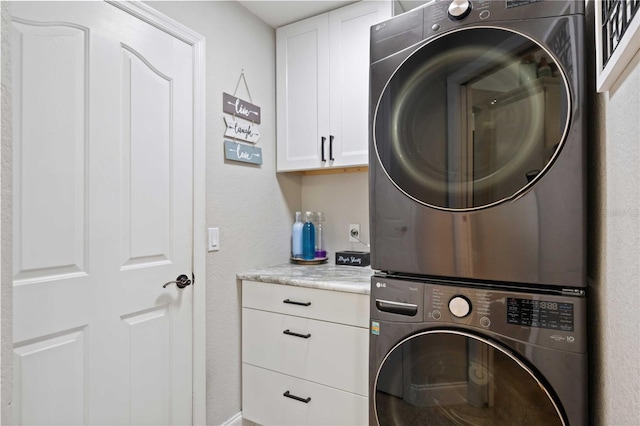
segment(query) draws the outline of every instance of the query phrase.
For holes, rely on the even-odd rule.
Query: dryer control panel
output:
[[[448,1],[433,1],[375,25],[371,29],[371,63],[396,53],[408,47],[455,29],[467,26],[501,25],[500,21],[527,21],[532,19],[574,15],[584,15],[585,11],[584,2],[572,0],[557,1],[553,0],[452,0]]]
[[[496,335],[511,339],[574,352],[586,352],[586,301],[584,297],[533,292],[515,291],[505,287],[474,284],[466,286],[422,280],[409,280],[374,276],[372,280],[371,299],[371,320],[411,323],[424,323],[426,328],[455,326],[474,329],[489,336]]]

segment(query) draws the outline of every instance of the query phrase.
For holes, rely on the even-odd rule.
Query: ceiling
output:
[[[353,0],[236,0],[255,15],[274,28],[278,27],[325,12],[356,2]],[[407,11],[424,4],[432,0],[399,0],[394,2],[395,9],[394,14],[398,14]]]
[[[242,5],[265,22],[275,28],[343,6],[355,2],[352,0],[343,1],[331,0],[296,0],[292,1],[282,0],[238,0]]]

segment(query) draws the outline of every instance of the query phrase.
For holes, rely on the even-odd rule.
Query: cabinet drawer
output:
[[[366,396],[368,392],[368,329],[291,316],[275,313],[243,308],[243,352],[243,362]]]
[[[369,312],[369,296],[362,294],[342,292],[259,282],[243,281],[242,307],[250,308],[304,317],[368,328]]]
[[[276,425],[293,425],[297,426],[308,425],[342,425],[355,426],[368,424],[368,399],[364,397],[264,369],[243,363],[242,384],[243,388],[242,413],[244,418],[265,426]],[[311,398],[306,403],[283,395],[287,392],[292,397],[296,397],[304,399]]]

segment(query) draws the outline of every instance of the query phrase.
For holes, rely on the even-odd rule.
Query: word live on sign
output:
[[[260,107],[247,102],[227,93],[223,93],[223,111],[238,117],[245,119],[254,123],[260,124],[261,120],[261,112]]]

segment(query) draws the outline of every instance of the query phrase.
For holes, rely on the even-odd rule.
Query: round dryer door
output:
[[[409,197],[422,204],[444,210],[473,210],[492,206],[519,196],[541,178],[557,157],[569,128],[570,94],[564,68],[556,66],[556,59],[550,51],[526,36],[509,30],[493,28],[468,28],[445,34],[425,44],[404,61],[389,80],[377,105],[374,120],[374,144],[379,161],[390,180]]]
[[[513,424],[522,425],[566,425],[560,409],[543,381],[526,365],[508,351],[486,339],[460,331],[434,330],[415,335],[400,343],[387,355],[377,373],[374,400],[376,420],[379,425],[458,425],[489,426]]]

